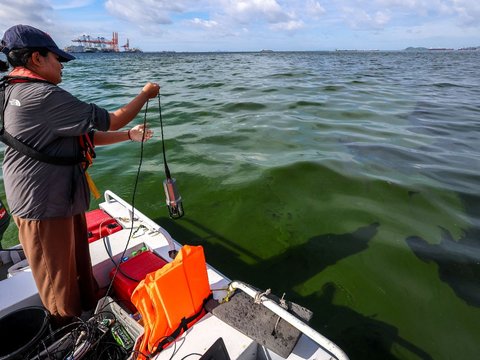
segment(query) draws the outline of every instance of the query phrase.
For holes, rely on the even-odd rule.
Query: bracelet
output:
[[[127,133],[128,139],[132,141],[134,140],[132,139],[130,133],[131,129],[129,129]]]

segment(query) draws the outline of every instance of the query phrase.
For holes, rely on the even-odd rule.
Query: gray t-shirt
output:
[[[52,156],[71,157],[77,155],[80,147],[78,137],[96,129],[103,131],[109,130],[110,120],[108,111],[95,105],[82,102],[66,91],[50,83],[26,82],[12,84],[6,87],[4,117],[5,131],[35,149]],[[57,165],[41,162],[21,154],[10,147],[6,147],[3,165],[4,183],[8,205],[12,214],[25,219],[42,219],[71,216],[85,211],[89,208],[90,196],[82,165]]]

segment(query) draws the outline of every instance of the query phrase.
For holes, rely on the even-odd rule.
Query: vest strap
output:
[[[152,357],[162,350],[164,349],[162,348],[172,341],[172,338],[175,339],[183,332],[188,331],[188,325],[193,322],[202,315],[206,312],[205,305],[213,296],[211,293],[207,298],[204,299],[203,304],[199,311],[193,315],[187,318],[182,318],[182,319],[178,327],[168,336],[163,338],[158,345],[155,351],[151,355]]]

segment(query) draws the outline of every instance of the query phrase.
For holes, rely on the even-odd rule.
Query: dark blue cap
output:
[[[12,50],[26,48],[45,48],[59,56],[59,61],[66,62],[75,59],[75,57],[60,49],[58,47],[51,37],[46,33],[31,26],[25,25],[16,25],[5,31],[1,44],[4,48],[1,50],[4,54],[8,54]]]

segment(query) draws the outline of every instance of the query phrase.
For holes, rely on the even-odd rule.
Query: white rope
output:
[[[262,302],[262,297],[270,294],[271,293],[271,289],[268,289],[262,293],[258,292],[256,294],[254,299],[254,303],[257,304],[261,304]]]
[[[284,298],[286,294],[284,292],[282,296],[282,297],[279,301],[279,306],[280,306],[286,310],[288,310],[288,305],[285,299]],[[280,321],[281,317],[279,316],[278,315],[276,322],[274,326],[273,334],[276,334],[278,325]]]

